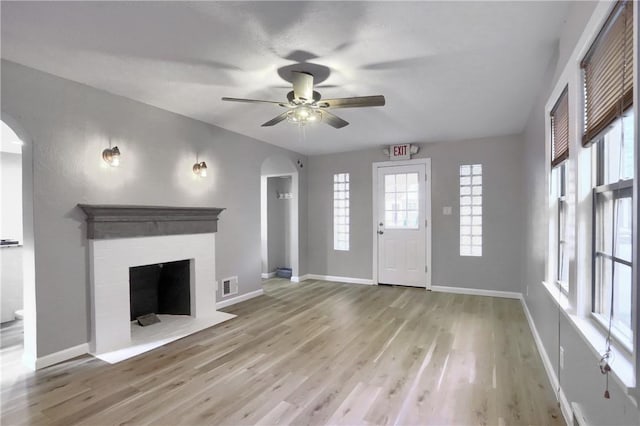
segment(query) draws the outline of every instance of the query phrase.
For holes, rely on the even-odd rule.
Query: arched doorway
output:
[[[291,268],[291,281],[299,281],[299,181],[298,170],[290,158],[283,156],[271,156],[264,161],[261,168],[261,242],[262,274],[263,278],[268,278],[274,275],[276,267]]]
[[[36,368],[37,348],[36,320],[35,269],[33,214],[33,168],[32,164],[33,150],[30,138],[18,123],[3,112],[1,121],[2,141],[0,150],[2,177],[0,196],[2,207],[2,220],[0,224],[0,236],[3,240],[2,253],[2,335],[3,371],[19,374],[24,363],[31,371]],[[3,382],[11,379],[11,374],[3,374]],[[11,363],[10,369],[4,367]]]

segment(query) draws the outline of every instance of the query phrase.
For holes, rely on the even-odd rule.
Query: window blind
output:
[[[551,161],[552,167],[556,166],[568,158],[569,152],[569,132],[568,109],[568,87],[565,88],[557,101],[550,114],[551,116],[551,152],[552,150]]]
[[[585,98],[584,115],[585,125],[582,143],[585,147],[596,138],[629,107],[633,105],[633,1],[618,1],[581,64],[584,77],[584,92]]]

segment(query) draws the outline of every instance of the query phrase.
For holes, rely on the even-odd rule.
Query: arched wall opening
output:
[[[261,245],[262,275],[264,279],[274,275],[274,259],[285,259],[286,266],[292,269],[292,281],[299,282],[299,214],[300,208],[299,177],[297,169],[290,158],[283,156],[272,156],[264,160],[261,169]],[[270,217],[269,212],[274,203],[283,203],[286,215],[284,235],[278,236],[286,239],[284,243],[284,248],[274,248],[274,232],[282,232],[277,229],[270,229]],[[274,256],[273,249],[287,251],[283,256]],[[279,187],[288,189],[281,192],[273,189]],[[278,215],[282,212],[276,209]],[[272,207],[271,214],[275,214]],[[270,244],[272,253],[270,255]],[[273,219],[271,223],[273,228]]]
[[[21,243],[19,248],[21,260],[19,265],[22,288],[22,313],[24,330],[23,363],[32,370],[36,370],[37,348],[37,316],[36,293],[35,258],[34,215],[33,154],[33,141],[19,123],[12,116],[2,112],[1,120],[3,127],[6,126],[18,139],[5,141],[3,136],[3,144],[7,142],[14,145],[20,145],[21,157],[20,165],[21,169],[21,232],[16,232]],[[9,194],[2,194],[3,198]]]

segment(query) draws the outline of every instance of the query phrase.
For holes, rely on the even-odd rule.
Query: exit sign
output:
[[[389,156],[391,160],[410,160],[410,144],[401,144],[399,145],[393,145],[389,147]]]

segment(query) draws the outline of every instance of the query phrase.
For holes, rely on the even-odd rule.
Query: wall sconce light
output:
[[[193,165],[192,169],[194,174],[203,178],[207,176],[207,167],[206,163],[203,161],[198,163],[198,162]]]
[[[105,162],[111,166],[115,167],[119,166],[120,162],[120,152],[117,146],[106,148],[102,153],[102,157]]]

